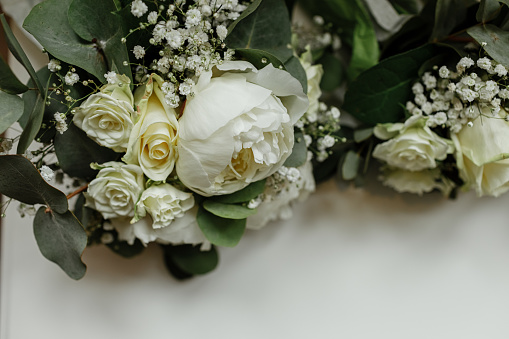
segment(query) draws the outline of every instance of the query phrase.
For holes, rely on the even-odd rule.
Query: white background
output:
[[[352,188],[342,191],[331,181],[319,186],[317,193],[296,209],[294,218],[289,221],[273,223],[259,232],[249,231],[235,249],[220,249],[221,263],[213,273],[180,283],[166,273],[159,248],[152,246],[135,259],[122,259],[103,246],[87,249],[83,258],[89,269],[86,276],[78,282],[71,280],[54,264],[43,258],[35,243],[30,219],[19,219],[14,202],[3,222],[1,253],[1,312],[0,337],[4,339],[49,338],[97,339],[120,338],[212,338],[360,338],[418,339],[423,338],[509,338],[509,218],[508,197],[478,199],[471,193],[461,195],[457,201],[446,201],[438,193],[422,197],[399,195],[371,184],[366,191]],[[37,68],[45,61],[34,59]]]

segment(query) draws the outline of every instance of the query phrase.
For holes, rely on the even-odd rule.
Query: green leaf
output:
[[[242,237],[246,226],[246,219],[227,219],[216,216],[213,214],[208,212],[202,207],[200,207],[197,214],[197,222],[205,237],[213,244],[218,246],[231,247],[236,246]]]
[[[17,148],[17,153],[22,155],[26,151],[36,136],[40,129],[43,120],[46,100],[45,98],[45,94],[37,93],[37,96],[35,104],[32,109],[27,123],[20,137],[19,142]]]
[[[39,172],[30,161],[22,156],[16,155],[5,155],[0,157],[0,193],[26,204],[32,205],[37,204],[44,204],[50,207],[54,211],[58,213],[65,213],[68,209],[67,199],[65,194],[48,184],[41,176]]]
[[[250,9],[251,13],[247,13],[242,19],[238,20],[230,26],[228,35],[225,42],[228,47],[234,49],[256,49],[265,51],[275,56],[282,62],[284,62],[293,56],[293,52],[288,46],[291,41],[291,25],[288,12],[285,4],[283,0],[263,0],[261,3],[255,2]]]
[[[490,20],[494,18],[495,15],[499,10],[501,6],[498,0],[481,0],[481,2],[479,6],[479,8],[476,14],[476,20],[479,22],[483,22],[483,23]]]
[[[360,129],[354,131],[354,141],[357,143],[359,143],[370,138],[373,134],[373,129],[371,126],[370,128],[366,128]]]
[[[420,1],[416,0],[390,0],[390,1],[395,8],[401,12],[401,14],[418,14],[421,8],[420,3]]]
[[[295,78],[301,83],[304,93],[307,93],[307,76],[305,71],[302,65],[297,57],[293,56],[284,63],[284,68]]]
[[[219,202],[228,204],[243,203],[248,202],[253,199],[259,195],[264,192],[266,180],[265,179],[252,183],[243,189],[228,195],[216,196],[209,198]]]
[[[23,28],[33,35],[38,42],[52,55],[58,59],[81,68],[90,73],[103,82],[105,81],[104,75],[107,71],[106,61],[104,56],[97,48],[96,44],[84,41],[73,30],[68,20],[67,13],[72,0],[47,0],[34,7],[23,23]],[[94,19],[89,21],[97,22]]]
[[[507,67],[509,67],[509,32],[504,31],[497,27],[493,25],[478,25],[468,29],[467,33],[471,36],[480,44],[484,42],[487,43],[484,49],[493,59]]]
[[[299,131],[296,131],[294,137],[294,144],[291,155],[287,159],[284,163],[284,166],[289,167],[300,167],[306,162],[307,158],[307,149],[306,144],[303,133]]]
[[[248,208],[244,206],[235,204],[229,204],[218,202],[214,200],[208,199],[203,202],[203,208],[209,212],[219,217],[227,219],[244,219],[251,215],[256,214],[257,210]]]
[[[202,251],[199,247],[190,245],[185,245],[173,246],[163,246],[166,256],[180,269],[190,274],[199,275],[208,273],[216,268],[219,260],[218,254],[214,246],[208,251]]]
[[[65,173],[72,177],[81,178],[87,180],[91,180],[96,177],[97,171],[89,167],[92,162],[102,163],[119,159],[119,155],[110,149],[101,146],[91,139],[80,129],[72,123],[70,123],[67,130],[63,134],[57,133],[54,142],[55,150],[60,166]]]
[[[116,72],[120,74],[124,74],[128,76],[132,82],[132,77],[130,65],[124,65],[125,61],[130,62],[126,45],[120,41],[124,36],[122,29],[122,21],[120,16],[113,13],[118,9],[112,0],[72,0],[68,12],[68,16],[69,24],[78,36],[89,42],[95,41],[100,51],[104,51],[106,61],[110,70],[117,68]],[[94,21],[89,19],[94,17]]]
[[[430,41],[435,41],[440,40],[450,34],[455,27],[466,19],[467,15],[467,11],[468,1],[462,0],[436,0],[435,21]]]
[[[344,180],[350,180],[354,179],[357,175],[361,158],[360,157],[358,153],[352,150],[350,150],[346,155],[342,168],[342,176]]]
[[[279,60],[280,59],[266,51],[257,49],[248,49],[240,48],[235,50],[236,55],[241,57],[247,61],[253,64],[256,68],[260,69],[264,67],[270,63],[276,68],[283,65],[283,62]]]
[[[34,219],[34,234],[41,253],[49,260],[59,265],[66,274],[73,279],[77,280],[82,278],[86,271],[86,266],[81,260],[81,256],[87,244],[87,236],[85,231],[80,223],[69,210],[62,214],[56,213],[46,213],[45,207],[40,207]]]
[[[410,97],[411,93],[411,87],[421,65],[428,59],[432,57],[436,54],[436,48],[432,45],[425,45],[421,47],[383,60],[379,64],[364,72],[351,84],[345,95],[345,100],[343,108],[362,122],[372,125],[379,123],[396,122],[404,117],[404,111],[402,107]]]
[[[44,91],[41,83],[38,78],[34,69],[28,58],[15,37],[7,22],[3,13],[0,16],[0,21],[3,27],[6,40],[9,49],[14,56],[22,65],[27,71],[29,75],[36,85],[40,93]]]
[[[19,80],[14,74],[9,66],[4,59],[0,55],[0,90],[5,92],[9,94],[20,94],[26,92],[29,88],[19,81]]]
[[[262,1],[263,0],[254,0],[241,14],[236,20],[229,25],[228,30],[228,35],[234,30],[237,24],[255,11],[259,6]]]
[[[117,254],[125,258],[131,258],[142,253],[144,251],[145,247],[140,240],[136,239],[132,245],[127,243],[126,241],[121,241],[117,239],[116,240],[106,245],[110,249]]]
[[[22,99],[16,95],[13,95],[2,92],[0,92],[0,134],[6,130],[20,118],[23,114],[24,104]]]
[[[322,65],[324,72],[320,84],[321,89],[324,91],[333,91],[342,84],[344,76],[344,72],[343,67],[340,60],[331,53],[325,53],[318,61],[317,63]]]

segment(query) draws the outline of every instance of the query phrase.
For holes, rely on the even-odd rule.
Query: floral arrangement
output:
[[[509,2],[493,0],[363,0],[276,0],[46,0],[34,7],[22,25],[43,47],[48,56],[48,66],[36,72],[1,16],[10,50],[28,71],[31,80],[23,85],[2,59],[0,133],[19,122],[23,133],[1,138],[0,193],[21,202],[20,213],[34,215],[34,234],[43,255],[58,264],[71,278],[80,279],[86,271],[80,256],[87,246],[102,243],[126,258],[140,253],[150,242],[160,244],[168,271],[180,279],[212,271],[219,261],[215,246],[236,246],[246,229],[260,230],[272,220],[290,217],[293,203],[304,200],[315,188],[315,183],[333,177],[362,187],[366,174],[375,173],[383,183],[399,192],[422,194],[436,190],[453,199],[459,190],[473,189],[480,195],[498,196],[509,189],[509,150],[506,144],[509,98],[509,44],[507,40]],[[65,193],[49,184],[70,183]]]

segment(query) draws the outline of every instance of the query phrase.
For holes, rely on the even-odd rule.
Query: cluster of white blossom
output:
[[[455,71],[451,71],[445,66],[439,67],[435,66],[433,72],[425,72],[419,81],[413,85],[412,90],[415,95],[413,101],[407,102],[406,109],[413,115],[423,116],[427,117],[427,126],[432,127],[443,126],[447,127],[454,133],[459,132],[465,124],[471,125],[471,119],[478,118],[487,107],[491,111],[492,117],[498,117],[505,100],[509,98],[509,91],[506,84],[508,71],[506,67],[487,57],[479,58],[476,62],[468,57],[464,57],[457,63]]]
[[[224,41],[228,32],[227,28],[230,23],[238,18],[247,7],[250,1],[228,0],[195,0],[191,1],[181,0],[175,1],[168,5],[159,3],[157,11],[150,11],[147,5],[148,1],[136,0],[131,5],[131,13],[141,20],[140,28],[151,30],[150,46],[135,45],[132,52],[136,59],[144,59],[148,56],[149,49],[156,49],[156,54],[152,50],[150,54],[158,57],[151,60],[143,60],[136,73],[136,80],[141,82],[146,74],[150,72],[156,72],[166,79],[162,89],[167,103],[172,108],[178,107],[183,98],[194,93],[193,89],[195,85],[193,78],[208,70],[213,66],[232,59],[234,52],[226,48]]]
[[[329,107],[324,102],[319,102],[318,109],[315,111],[308,111],[299,121],[296,126],[302,129],[304,133],[304,138],[308,149],[309,158],[315,156],[318,162],[323,162],[328,158],[330,149],[339,141],[333,134],[340,129],[340,122],[339,124],[340,113],[339,109],[333,106]]]
[[[307,47],[313,50],[319,50],[331,46],[334,51],[338,51],[342,45],[339,35],[332,31],[332,26],[330,23],[326,23],[323,17],[317,15],[312,18],[312,24],[310,25],[298,23],[291,29],[297,38],[293,43],[296,50],[304,51]]]

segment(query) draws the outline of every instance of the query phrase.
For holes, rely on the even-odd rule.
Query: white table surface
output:
[[[30,219],[20,219],[13,203],[3,224],[1,254],[1,299],[0,338],[5,339],[50,339],[71,338],[75,339],[204,338],[352,338],[356,339],[389,338],[393,339],[448,338],[509,338],[509,197],[477,199],[473,193],[461,195],[457,201],[444,200],[437,194],[425,196],[395,195],[391,191],[375,188],[364,190],[351,188],[340,192],[332,181],[318,187],[318,192],[296,210],[293,220],[273,223],[261,231],[249,231],[235,249],[220,248],[221,264],[213,273],[184,282],[177,282],[165,271],[158,246],[151,246],[141,255],[133,259],[123,259],[104,247],[88,248],[83,256],[89,270],[81,281],[72,281],[56,266],[41,255],[35,243]],[[34,60],[40,67],[45,61]]]

